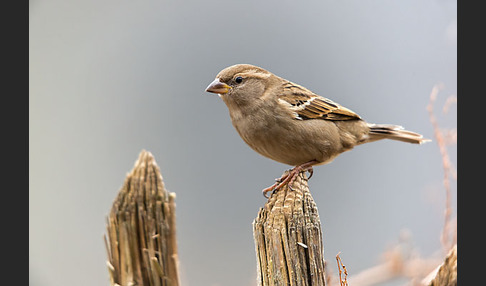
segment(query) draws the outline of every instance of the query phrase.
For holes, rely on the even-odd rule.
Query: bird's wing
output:
[[[286,82],[283,87],[283,91],[278,95],[278,100],[282,105],[291,110],[295,119],[303,120],[310,119],[341,120],[361,119],[359,118],[361,117],[349,109],[342,106],[328,99],[318,95],[299,85],[290,82]]]

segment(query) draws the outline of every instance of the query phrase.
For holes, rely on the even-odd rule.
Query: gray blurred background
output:
[[[182,281],[184,285],[235,286],[256,285],[256,264],[251,223],[266,201],[260,192],[290,167],[264,158],[245,145],[231,125],[226,106],[218,97],[203,91],[220,70],[235,63],[252,63],[304,86],[353,110],[369,122],[400,124],[429,138],[434,136],[426,108],[434,84],[443,83],[436,105],[436,114],[442,128],[456,128],[456,105],[445,115],[441,110],[447,97],[457,93],[456,0],[373,1],[176,1],[92,1],[29,1],[30,39],[29,154],[29,265],[30,285],[109,285],[104,245],[105,221],[113,200],[142,149],[152,152],[162,172],[166,187],[177,194],[177,222]],[[323,224],[325,256],[332,271],[336,273],[335,255],[339,252],[351,275],[377,264],[387,247],[396,243],[402,231],[410,232],[414,247],[424,258],[441,252],[439,237],[443,226],[444,196],[442,164],[437,141],[420,146],[391,141],[382,141],[362,146],[343,154],[330,164],[316,167],[309,184]],[[456,148],[454,144],[449,149],[452,162],[456,162]],[[454,214],[456,207],[456,184],[452,181]]]

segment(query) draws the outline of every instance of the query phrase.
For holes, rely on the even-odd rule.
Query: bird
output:
[[[278,162],[294,166],[277,179],[275,183],[262,191],[264,196],[268,198],[267,193],[271,191],[275,192],[287,184],[292,190],[292,184],[301,172],[309,172],[309,179],[313,173],[313,167],[330,163],[340,154],[350,150],[359,145],[385,139],[389,139],[416,144],[421,144],[430,141],[418,133],[406,130],[401,125],[368,123],[353,111],[300,85],[278,76],[263,68],[249,64],[235,64],[220,71],[204,91],[219,95],[226,105],[228,109],[232,124],[244,142],[259,154]]]

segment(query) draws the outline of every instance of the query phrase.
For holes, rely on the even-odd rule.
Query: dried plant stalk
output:
[[[437,141],[442,159],[442,163],[444,171],[444,177],[443,182],[446,193],[444,220],[444,226],[441,238],[442,245],[446,251],[450,250],[452,246],[456,243],[456,238],[455,236],[457,232],[453,225],[451,200],[452,190],[451,192],[450,178],[451,174],[453,179],[457,180],[457,174],[451,161],[448,153],[446,136],[440,128],[437,120],[434,114],[433,106],[437,98],[439,91],[442,87],[441,85],[435,85],[432,90],[430,97],[429,104],[426,106],[429,113],[429,118],[434,130],[434,135]],[[449,97],[446,102],[443,109],[444,111],[448,110],[451,103],[457,102],[457,97]]]
[[[291,191],[287,185],[271,196],[265,205],[259,212],[253,223],[253,229],[257,261],[257,278],[258,284],[263,286],[272,285],[325,285],[325,265],[323,249],[321,226],[317,207],[309,191],[305,174],[301,173],[294,183]]]
[[[175,218],[175,193],[169,193],[165,188],[159,168],[150,152],[142,150],[132,170],[127,176],[124,183],[117,197],[113,203],[107,222],[107,234],[104,238],[108,256],[107,264],[109,271],[111,285],[137,285],[176,286],[180,285],[178,270],[178,261]]]
[[[340,256],[340,251],[336,256],[337,266],[338,264],[339,278],[340,286],[348,286],[347,276],[348,274],[347,270],[345,266],[342,261],[341,257]],[[344,278],[342,278],[342,275],[344,275]]]

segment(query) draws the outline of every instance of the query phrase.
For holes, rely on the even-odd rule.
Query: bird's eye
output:
[[[240,76],[239,76],[235,78],[235,82],[237,83],[241,83],[243,80],[244,79]]]

